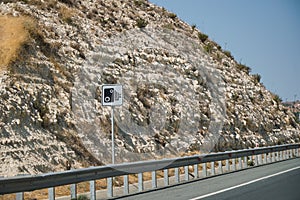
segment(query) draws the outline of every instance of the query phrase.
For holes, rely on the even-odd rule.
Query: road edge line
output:
[[[266,179],[282,174],[298,169],[300,169],[300,166],[296,167],[283,171],[273,174],[263,177],[247,182],[234,186],[224,189],[214,192],[206,194],[207,195],[203,195],[193,198],[189,199],[192,200],[197,200],[212,196],[218,194],[231,190],[248,185],[262,180]]]

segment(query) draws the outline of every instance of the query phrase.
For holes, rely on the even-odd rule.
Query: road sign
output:
[[[122,85],[116,84],[112,84],[114,85],[103,85],[102,88],[102,105],[105,106],[119,106],[123,104],[123,89]]]
[[[116,163],[115,162],[115,158],[114,139],[114,106],[119,106],[123,104],[123,90],[122,85],[116,84],[110,85],[112,84],[108,85],[103,85],[102,88],[102,105],[105,106],[111,106],[111,128],[112,152],[112,164]]]

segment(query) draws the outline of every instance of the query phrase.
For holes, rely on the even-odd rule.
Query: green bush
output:
[[[166,24],[161,27],[171,30],[174,30],[174,28],[173,24],[169,23],[170,24]]]
[[[231,53],[231,52],[227,50],[226,49],[223,53],[228,57],[232,59],[234,59],[234,58]]]
[[[248,166],[255,166],[255,165],[254,161],[252,161],[248,160],[248,164],[247,162]]]
[[[144,0],[135,0],[134,3],[136,6],[142,6],[144,4]]]
[[[178,16],[177,15],[173,13],[169,13],[168,16],[173,19],[174,19]]]
[[[208,38],[208,35],[207,35],[203,33],[200,33],[199,31],[198,36],[198,37],[201,41],[202,42],[204,43]]]
[[[148,22],[145,20],[141,18],[140,18],[136,20],[136,26],[140,28],[145,28],[147,26]]]
[[[278,96],[280,95],[274,94],[273,95],[273,100],[277,102],[277,103],[281,103],[282,101],[282,99]]]
[[[76,198],[70,199],[73,200],[89,200],[89,198],[85,195],[80,195]]]
[[[243,71],[247,73],[248,75],[251,71],[251,68],[247,66],[240,63],[240,64],[237,65],[237,67],[238,69]]]
[[[196,28],[196,25],[194,24],[191,26],[193,32]]]
[[[209,43],[205,45],[204,48],[207,53],[211,53],[213,49],[213,45]]]
[[[257,74],[252,75],[253,77],[255,82],[258,83],[261,81],[261,75]]]

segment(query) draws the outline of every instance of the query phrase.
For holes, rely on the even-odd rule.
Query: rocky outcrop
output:
[[[247,67],[237,63],[228,52],[224,51],[214,42],[204,37],[199,31],[178,19],[176,15],[142,0],[128,1],[98,0],[54,0],[46,1],[30,0],[21,2],[7,1],[0,4],[0,14],[14,17],[29,16],[32,22],[23,24],[30,36],[20,49],[17,57],[0,76],[0,109],[1,175],[14,175],[20,173],[37,173],[64,169],[67,160],[71,160],[74,168],[111,162],[111,141],[110,126],[111,108],[101,106],[101,85],[120,83],[124,88],[124,106],[115,108],[116,158],[118,162],[124,162],[178,155],[184,152],[198,150],[203,151],[237,149],[250,147],[299,142],[299,126],[290,112],[281,105],[280,101],[261,84],[257,76],[250,75]]]

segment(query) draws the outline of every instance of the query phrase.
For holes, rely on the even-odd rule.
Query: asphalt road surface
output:
[[[201,199],[210,200],[270,200],[300,200],[300,158],[285,161],[253,168],[223,175],[193,181],[175,186],[160,189],[119,198],[120,199],[126,199],[131,200],[135,199],[144,200],[188,200],[186,199],[195,200]]]

